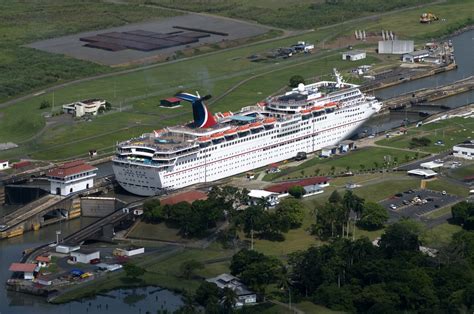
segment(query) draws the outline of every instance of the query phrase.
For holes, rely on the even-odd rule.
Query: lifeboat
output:
[[[335,102],[329,102],[328,104],[327,102],[324,106],[325,108],[332,107],[336,107],[337,105],[337,103]]]
[[[207,136],[201,136],[203,137],[199,137],[198,140],[200,143],[203,143],[211,141],[211,137]]]
[[[303,115],[307,115],[311,113],[311,109],[303,109],[305,110],[301,110],[300,113]]]
[[[250,124],[250,128],[254,129],[255,128],[259,128],[263,126],[263,123],[261,122],[255,122]]]
[[[312,111],[319,111],[324,109],[324,107],[320,106],[314,106],[316,107],[312,107],[311,110]]]
[[[235,129],[228,129],[230,130],[226,130],[224,133],[225,136],[231,136],[236,134],[237,132],[237,130]]]
[[[250,127],[249,125],[245,125],[238,127],[237,131],[240,132],[245,132],[249,131]]]
[[[270,125],[275,123],[276,122],[276,118],[270,117],[272,118],[266,118],[263,123],[266,125]]]
[[[229,111],[230,112],[225,112],[222,114],[224,118],[225,117],[229,117],[233,115],[233,113]]]
[[[213,139],[216,139],[221,138],[225,135],[224,134],[223,132],[218,132],[211,135],[212,140]]]

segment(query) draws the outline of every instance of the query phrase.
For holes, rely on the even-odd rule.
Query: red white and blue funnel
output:
[[[217,123],[214,117],[210,111],[209,111],[203,101],[211,98],[211,94],[200,98],[199,94],[195,95],[187,93],[179,93],[174,96],[182,100],[187,101],[192,103],[193,114],[194,122],[194,127],[199,128],[207,128],[211,127]]]

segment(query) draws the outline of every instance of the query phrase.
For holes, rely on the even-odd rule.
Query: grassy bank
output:
[[[427,137],[432,142],[427,146],[419,147],[420,150],[435,153],[452,149],[453,145],[457,144],[473,136],[472,130],[474,130],[474,119],[454,118],[444,120],[424,125],[418,128],[411,128],[407,134],[395,136],[391,138],[381,140],[376,142],[376,144],[398,148],[402,148],[406,149],[410,148],[410,143],[413,138]],[[434,145],[438,141],[442,141],[443,145]]]
[[[328,158],[315,157],[307,161],[296,167],[288,168],[283,170],[279,173],[267,175],[264,179],[268,181],[278,179],[283,180],[300,178],[308,176],[325,175],[339,174],[349,171],[368,171],[372,169],[376,170],[381,169],[386,161],[390,161],[390,167],[424,156],[415,152],[403,151],[395,149],[376,147],[368,147],[352,151],[344,155],[335,156]]]

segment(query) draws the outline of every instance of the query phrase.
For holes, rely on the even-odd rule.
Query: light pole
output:
[[[56,233],[56,245],[59,245],[59,236],[61,235],[61,231],[59,230],[57,230]]]

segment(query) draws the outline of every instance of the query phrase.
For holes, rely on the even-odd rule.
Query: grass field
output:
[[[446,223],[442,224],[437,226],[431,229],[425,231],[421,238],[422,244],[429,247],[438,248],[449,244],[451,240],[453,234],[463,229],[459,226]]]
[[[292,2],[281,0],[265,0],[261,1],[243,0],[212,0],[203,2],[199,1],[152,0],[148,3],[155,3],[162,6],[184,9],[199,12],[207,12],[237,18],[251,20],[261,23],[285,28],[296,29],[317,27],[342,22],[351,19],[364,16],[388,11],[404,7],[428,3],[433,1],[427,0],[402,0],[389,2],[380,0],[324,1],[322,0],[301,0],[297,2]]]
[[[64,81],[110,71],[107,67],[58,55],[43,52],[21,46],[37,40],[50,38],[89,30],[93,30],[156,18],[178,15],[180,13],[164,9],[117,5],[100,1],[87,0],[83,1],[66,0],[62,1],[47,0],[45,1],[6,1],[0,2],[0,33],[2,37],[0,45],[0,101],[19,94],[49,85],[60,83]]]
[[[409,148],[409,143],[413,137],[428,137],[431,141],[431,145],[424,147],[420,147],[421,150],[434,153],[452,149],[452,146],[468,139],[474,138],[474,119],[452,118],[453,119],[444,120],[424,125],[418,128],[411,128],[406,135],[400,135],[378,141],[376,144],[398,148]],[[434,145],[439,140],[443,141],[444,145]]]
[[[415,159],[416,153],[387,148],[373,147],[368,147],[349,152],[344,155],[335,156],[328,158],[315,157],[294,168],[287,168],[278,173],[265,176],[265,180],[286,179],[300,178],[305,176],[328,175],[332,173],[331,169],[334,167],[334,173],[338,174],[350,171],[358,171],[374,169],[381,169],[385,160],[391,160],[390,168],[395,164],[401,164],[409,160]],[[423,157],[419,153],[418,157]]]
[[[462,162],[470,164],[464,165],[461,167],[451,170],[449,174],[450,176],[459,180],[463,180],[465,177],[474,175],[474,163],[470,162],[466,160]]]
[[[169,241],[182,242],[184,243],[189,241],[185,239],[178,234],[179,230],[177,229],[169,228],[163,223],[157,224],[153,224],[140,221],[136,227],[128,235],[129,238],[156,240]]]
[[[435,180],[427,182],[426,188],[437,191],[445,191],[448,193],[456,195],[463,197],[467,197],[469,194],[469,188],[459,183],[454,182],[441,177]]]

